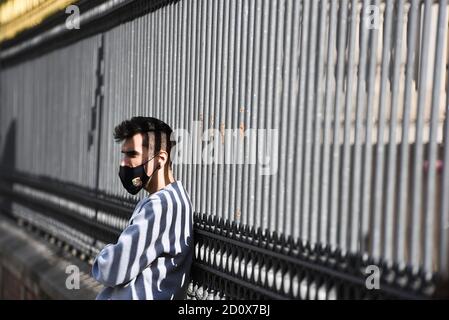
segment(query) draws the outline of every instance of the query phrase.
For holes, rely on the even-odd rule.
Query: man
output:
[[[117,142],[122,142],[121,151],[124,156],[120,165],[119,176],[124,188],[131,194],[136,194],[142,189],[150,193],[137,204],[127,226],[121,234],[116,244],[107,244],[96,258],[92,270],[93,277],[106,286],[96,299],[185,299],[193,256],[192,205],[189,196],[181,182],[174,179],[171,167],[170,153],[171,147],[170,135],[173,131],[168,125],[157,119],[149,117],[135,117],[120,124],[114,129],[114,137]]]

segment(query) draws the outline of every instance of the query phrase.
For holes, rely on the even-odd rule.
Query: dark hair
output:
[[[125,120],[115,127],[114,132],[114,138],[116,142],[120,142],[124,140],[132,137],[136,134],[143,133],[143,146],[149,148],[149,134],[150,132],[155,134],[155,138],[154,153],[158,152],[161,150],[165,150],[170,155],[170,151],[174,143],[170,141],[170,136],[173,131],[169,125],[158,119],[151,117],[147,117],[137,116],[139,117],[134,117],[129,120]]]

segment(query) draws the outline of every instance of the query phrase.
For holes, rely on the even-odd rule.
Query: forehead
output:
[[[133,151],[142,152],[143,148],[143,134],[139,133],[131,137],[124,140],[121,147],[122,151]]]

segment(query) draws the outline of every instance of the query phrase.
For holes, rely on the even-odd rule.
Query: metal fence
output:
[[[181,0],[107,30],[41,54],[10,63],[17,52],[35,44],[30,41],[3,50],[0,78],[0,136],[5,193],[9,188],[22,197],[42,200],[61,208],[68,208],[95,225],[117,231],[127,224],[126,214],[113,214],[109,206],[89,205],[57,194],[58,187],[48,191],[37,183],[43,178],[89,190],[94,198],[120,199],[128,210],[138,198],[129,198],[122,189],[117,175],[120,153],[112,138],[113,126],[134,115],[150,115],[164,120],[177,130],[200,133],[187,142],[198,162],[174,164],[175,176],[184,182],[192,198],[198,233],[196,258],[209,274],[223,276],[227,269],[233,271],[235,288],[226,290],[226,281],[215,285],[231,297],[244,297],[238,286],[272,288],[261,295],[266,297],[315,298],[362,297],[376,294],[364,292],[364,268],[371,263],[381,266],[387,280],[388,270],[393,270],[392,291],[385,291],[385,297],[402,292],[404,297],[415,290],[411,284],[401,285],[403,273],[426,281],[449,273],[448,243],[449,221],[449,118],[449,64],[448,1],[386,0],[257,1],[253,0]],[[10,204],[14,214],[67,242],[89,255],[94,255],[107,240],[71,225],[27,207],[23,202]],[[235,138],[245,154],[251,155],[271,166],[268,173],[258,164],[205,164],[200,156],[208,145],[219,146]],[[271,129],[275,134],[267,141],[260,142],[247,133],[252,129]],[[351,285],[342,281],[338,286],[332,279],[343,279],[348,272],[354,274],[358,294],[344,293]],[[6,175],[12,170],[31,177],[21,183]],[[270,243],[284,247],[274,256],[269,255]],[[355,261],[351,271],[335,266]],[[325,261],[326,277],[313,275],[322,272],[320,260]],[[228,243],[220,236],[243,235]],[[265,270],[259,280],[249,270]],[[300,268],[289,257],[300,254]],[[204,280],[208,287],[214,287],[212,278]],[[212,261],[211,256],[221,256],[220,262]],[[235,128],[236,138],[227,132]],[[215,240],[222,243],[213,251]]]

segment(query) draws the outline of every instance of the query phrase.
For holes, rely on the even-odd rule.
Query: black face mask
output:
[[[154,174],[160,167],[159,165],[150,176],[147,175],[145,170],[144,165],[153,159],[157,154],[155,156],[140,165],[136,167],[120,166],[119,172],[119,176],[124,188],[131,194],[134,195],[138,193],[147,183]]]

